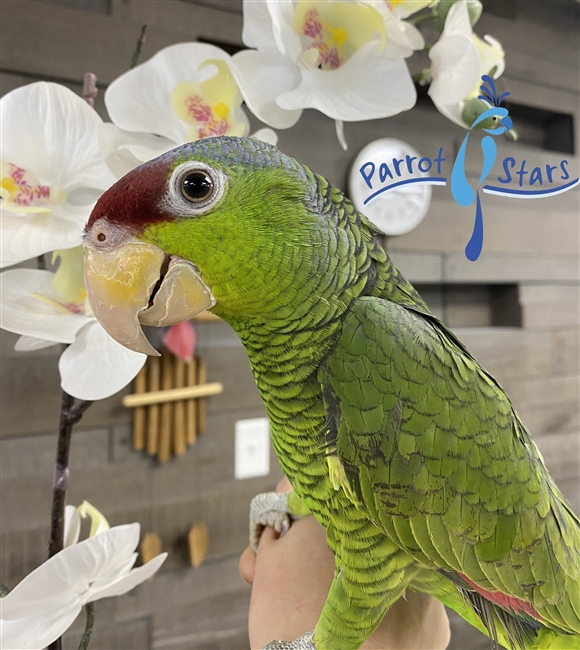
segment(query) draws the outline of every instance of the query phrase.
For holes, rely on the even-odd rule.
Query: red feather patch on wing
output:
[[[459,573],[457,574],[478,593],[490,602],[515,613],[524,613],[539,621],[543,620],[537,611],[528,603],[515,597],[508,596],[498,591],[487,591],[476,584],[463,574]]]

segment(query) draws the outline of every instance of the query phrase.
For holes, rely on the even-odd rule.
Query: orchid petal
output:
[[[481,76],[485,74],[489,74],[493,68],[497,68],[493,78],[499,78],[505,69],[505,53],[501,44],[498,40],[489,35],[485,35],[483,40],[476,35],[474,33],[472,38],[480,60],[480,70]]]
[[[277,48],[273,33],[272,20],[268,8],[267,3],[263,1],[256,2],[255,0],[243,0],[243,18],[242,41],[248,47],[257,49],[261,51],[275,49]]]
[[[348,151],[348,145],[344,133],[344,122],[341,120],[335,120],[335,128],[338,141],[344,151]]]
[[[74,248],[54,251],[52,257],[52,263],[55,264],[57,260],[60,260],[59,266],[54,275],[52,282],[52,286],[60,296],[62,296],[67,302],[80,304],[84,302],[87,296],[84,284],[84,255],[82,247],[80,246]]]
[[[303,49],[305,38],[307,43],[311,41],[317,51],[319,46],[324,43],[320,56],[324,59],[329,50],[333,51],[342,64],[347,60],[364,44],[378,38],[381,54],[388,40],[396,41],[400,31],[397,23],[384,2],[337,2],[314,0],[302,0],[296,4],[292,22],[294,32],[300,35]],[[397,33],[389,39],[387,34],[390,25]],[[318,37],[313,37],[313,28],[318,32]],[[405,50],[411,52],[405,42]]]
[[[145,363],[146,355],[129,350],[112,339],[94,319],[79,331],[74,341],[64,352],[60,358],[59,365],[62,389],[78,399],[95,400],[111,396],[125,387],[136,375]]]
[[[168,554],[161,554],[140,568],[132,570],[137,555],[134,551],[138,543],[140,527],[137,523],[116,527],[102,532],[78,544],[73,543],[78,536],[79,511],[71,506],[66,507],[65,541],[75,544],[66,547],[41,565],[18,584],[0,603],[1,610],[0,633],[2,648],[41,650],[58,638],[68,629],[86,603],[106,597],[123,594],[150,577],[163,563]],[[85,502],[78,508],[87,510],[93,507]]]
[[[77,508],[68,504],[65,509],[64,538],[64,548],[71,546],[77,543],[79,538],[81,525],[81,518]]]
[[[41,650],[47,647],[66,632],[83,609],[78,603],[78,597],[75,593],[71,598],[71,602],[45,613],[37,612],[15,620],[0,619],[0,633],[1,647],[7,650]]]
[[[91,520],[91,526],[89,536],[93,536],[109,530],[110,526],[107,520],[101,512],[86,500],[85,499],[77,509],[77,511],[80,517],[85,518],[89,516]]]
[[[121,557],[117,558],[117,562],[110,565],[106,573],[104,572],[95,580],[91,584],[89,590],[85,592],[86,600],[91,601],[93,595],[99,591],[106,588],[110,585],[131,572],[138,558],[138,552],[133,552],[127,557]]]
[[[275,51],[264,53],[249,50],[245,50],[234,55],[232,59],[232,69],[247,105],[257,118],[274,128],[281,129],[288,128],[296,124],[302,113],[302,109],[292,110],[284,110],[277,105],[276,98],[282,93],[296,88],[300,82],[300,73],[298,68],[286,57]]]
[[[58,342],[22,335],[20,336],[15,345],[14,350],[20,352],[24,352],[35,351],[58,345]]]
[[[153,134],[124,131],[112,123],[105,123],[100,126],[99,133],[99,141],[103,155],[109,168],[116,178],[120,178],[136,167],[174,148],[175,142]]]
[[[42,614],[73,603],[78,594],[84,593],[88,588],[90,583],[104,574],[109,575],[111,569],[125,563],[138,543],[140,526],[135,523],[114,527],[105,533],[92,537],[64,549],[50,558],[29,574],[6,596],[1,600],[3,620],[13,620],[35,614]]]
[[[71,547],[60,552],[52,557],[57,558],[68,552],[68,557],[63,557],[60,563],[70,575],[69,579],[72,586],[78,589],[79,581],[87,583],[83,591],[87,588],[89,583],[107,577],[116,572],[128,562],[134,556],[134,552],[139,540],[140,526],[137,522],[113,527],[106,531],[82,541]]]
[[[478,82],[480,67],[479,58],[476,48],[471,39],[467,39],[462,36],[452,35],[441,39],[431,48],[429,55],[433,63],[433,80],[429,89],[428,93],[436,105],[443,104],[449,105],[463,100],[472,90]]]
[[[358,50],[344,65],[334,71],[312,70],[302,72],[302,84],[295,90],[282,94],[276,101],[283,109],[315,108],[335,120],[353,121],[382,118],[397,114],[414,106],[416,99],[416,91],[405,63],[402,59],[389,59],[377,56],[378,42],[369,42]]]
[[[81,313],[67,313],[66,309],[58,307],[59,296],[55,292],[52,285],[54,274],[48,271],[32,269],[13,269],[0,274],[0,284],[1,288],[0,303],[2,307],[1,322],[2,328],[15,333],[58,343],[72,343],[80,329],[92,320]],[[46,296],[48,300],[44,301],[35,296]]]
[[[151,560],[142,566],[132,570],[126,575],[112,582],[106,587],[97,590],[89,589],[89,595],[85,602],[90,601],[95,601],[103,598],[121,595],[131,590],[136,586],[151,577],[160,567],[164,562],[168,554],[166,553],[161,553]]]
[[[268,128],[260,129],[249,136],[251,137],[276,146],[278,141],[278,136],[276,132]]]
[[[206,81],[216,74],[216,66],[209,65],[201,71],[200,66],[209,59],[221,60],[229,64],[231,57],[222,50],[212,45],[201,43],[180,43],[163,49],[150,59],[123,74],[112,82],[105,94],[105,102],[111,119],[117,126],[126,131],[152,133],[166,138],[177,145],[188,141],[189,125],[181,120],[176,114],[172,105],[172,93],[178,85],[187,80]]]
[[[67,211],[69,215],[78,213],[77,225],[73,224],[68,220],[58,217],[54,214],[35,214],[24,217],[13,216],[2,213],[1,218],[2,237],[0,239],[0,268],[12,265],[56,249],[63,249],[75,247],[82,243],[82,228],[91,210],[69,208]]]
[[[267,7],[269,11],[272,23],[273,37],[279,52],[289,58],[294,62],[297,62],[303,49],[301,39],[297,33],[293,30],[293,23],[295,10],[293,0],[266,0]]]
[[[407,22],[401,21],[399,24],[406,39],[410,47],[414,50],[420,50],[424,49],[425,45],[424,37],[418,29],[412,24]]]
[[[459,0],[452,5],[447,15],[441,37],[444,38],[455,35],[459,36],[463,36],[470,39],[472,34],[472,29],[466,0]]]
[[[425,8],[433,5],[437,3],[437,0],[404,0],[401,2],[391,2],[386,0],[387,5],[389,6],[391,10],[398,18],[403,19]]]
[[[26,170],[32,170],[40,183],[68,191],[76,187],[87,187],[106,190],[114,181],[101,156],[98,144],[97,131],[101,120],[97,113],[80,97],[67,88],[58,84],[46,82],[37,82],[17,89],[4,96],[0,101],[2,116],[0,131],[2,143],[2,158]]]
[[[458,103],[448,105],[444,104],[439,104],[435,103],[437,110],[443,115],[456,124],[466,129],[470,127],[463,121],[461,116],[463,108],[464,102],[456,102]]]
[[[406,58],[412,55],[415,49],[422,49],[424,46],[424,41],[420,33],[413,27],[396,18],[384,1],[368,0],[358,0],[363,4],[371,5],[381,16],[383,20],[386,33],[386,38],[385,47],[380,53],[387,57],[397,58],[401,57]]]

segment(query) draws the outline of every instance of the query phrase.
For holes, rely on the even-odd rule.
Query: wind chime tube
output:
[[[164,463],[168,461],[171,455],[172,409],[172,405],[169,401],[161,405],[160,417],[161,419],[158,458],[159,462]],[[162,390],[167,390],[173,388],[173,357],[165,349],[162,354],[161,371],[161,386]]]
[[[174,436],[173,441],[173,447],[175,455],[181,455],[185,453],[186,447],[185,416],[185,405],[184,401],[176,401],[173,406],[173,413],[174,421],[173,432]],[[185,381],[185,365],[182,359],[176,357],[174,361],[174,388],[183,388]]]
[[[201,435],[206,432],[205,431],[206,409],[205,398],[198,398],[196,423],[197,433]],[[201,386],[207,383],[207,369],[204,359],[198,357],[197,384]]]
[[[156,455],[158,451],[159,423],[160,406],[156,403],[148,407],[147,438],[147,453],[151,455]],[[149,371],[149,381],[148,392],[160,390],[160,357],[151,357],[148,359]]]
[[[196,424],[197,422],[197,408],[196,399],[189,399],[186,403],[187,440],[188,445],[194,444],[196,440],[197,430]],[[188,387],[196,385],[196,380],[197,362],[195,356],[191,362],[187,364],[187,374],[186,383]]]
[[[134,409],[133,420],[133,448],[136,450],[143,450],[145,447],[145,436],[146,414],[145,407],[139,407]],[[146,365],[144,365],[139,372],[135,379],[135,394],[142,394],[146,392],[147,388],[147,378]]]

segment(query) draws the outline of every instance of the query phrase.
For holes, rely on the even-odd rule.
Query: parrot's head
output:
[[[335,238],[328,216],[315,207],[320,194],[313,173],[271,145],[249,138],[217,137],[186,144],[131,171],[108,190],[96,204],[85,229],[85,279],[89,301],[94,314],[111,336],[130,349],[155,355],[140,325],[165,326],[185,321],[208,307],[230,321],[259,316],[263,319],[279,320],[307,310],[316,299],[312,287]]]

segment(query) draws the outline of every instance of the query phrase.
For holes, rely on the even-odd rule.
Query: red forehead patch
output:
[[[90,228],[97,219],[104,218],[110,222],[130,228],[134,232],[142,232],[149,224],[173,219],[174,215],[158,207],[166,191],[171,161],[165,160],[157,160],[145,164],[133,170],[119,180],[104,193],[97,202],[88,220],[87,228]]]

